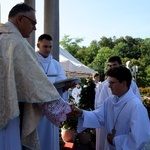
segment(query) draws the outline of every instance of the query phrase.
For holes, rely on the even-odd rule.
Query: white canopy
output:
[[[59,60],[63,68],[66,73],[67,77],[74,77],[72,76],[83,77],[92,76],[92,74],[96,72],[97,71],[95,71],[92,69],[86,66],[79,61],[68,52],[68,51],[61,48],[59,50]]]

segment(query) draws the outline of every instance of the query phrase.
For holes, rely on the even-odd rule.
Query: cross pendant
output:
[[[113,128],[112,131],[112,135],[115,136],[116,132],[115,128]]]

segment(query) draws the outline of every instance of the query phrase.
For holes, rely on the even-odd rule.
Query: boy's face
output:
[[[99,75],[97,76],[95,76],[94,79],[95,82],[99,82],[100,78]]]
[[[80,88],[81,85],[80,84],[76,84],[76,87],[79,88]]]
[[[122,96],[124,89],[126,86],[125,81],[121,83],[116,79],[117,78],[111,77],[109,75],[108,79],[109,79],[108,83],[109,81],[109,88],[111,89],[112,93],[113,94],[118,96],[118,97]]]
[[[107,69],[108,70],[112,67],[116,67],[121,65],[116,61],[113,62],[108,62]]]
[[[52,46],[53,42],[49,40],[43,39],[43,40],[38,42],[37,47],[39,48],[39,52],[43,57],[47,57],[51,54],[52,50]]]

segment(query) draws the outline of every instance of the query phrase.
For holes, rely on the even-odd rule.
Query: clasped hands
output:
[[[67,113],[67,117],[80,117],[82,115],[83,111],[83,110],[71,104],[70,107],[71,107],[71,111],[68,115]]]

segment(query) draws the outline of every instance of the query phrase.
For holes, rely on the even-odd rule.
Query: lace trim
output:
[[[67,118],[67,114],[71,112],[70,104],[65,101],[61,98],[58,100],[57,100],[49,102],[44,103],[40,103],[39,106],[43,113],[47,118],[50,122],[51,121],[54,125],[59,126],[61,122],[65,121]]]

